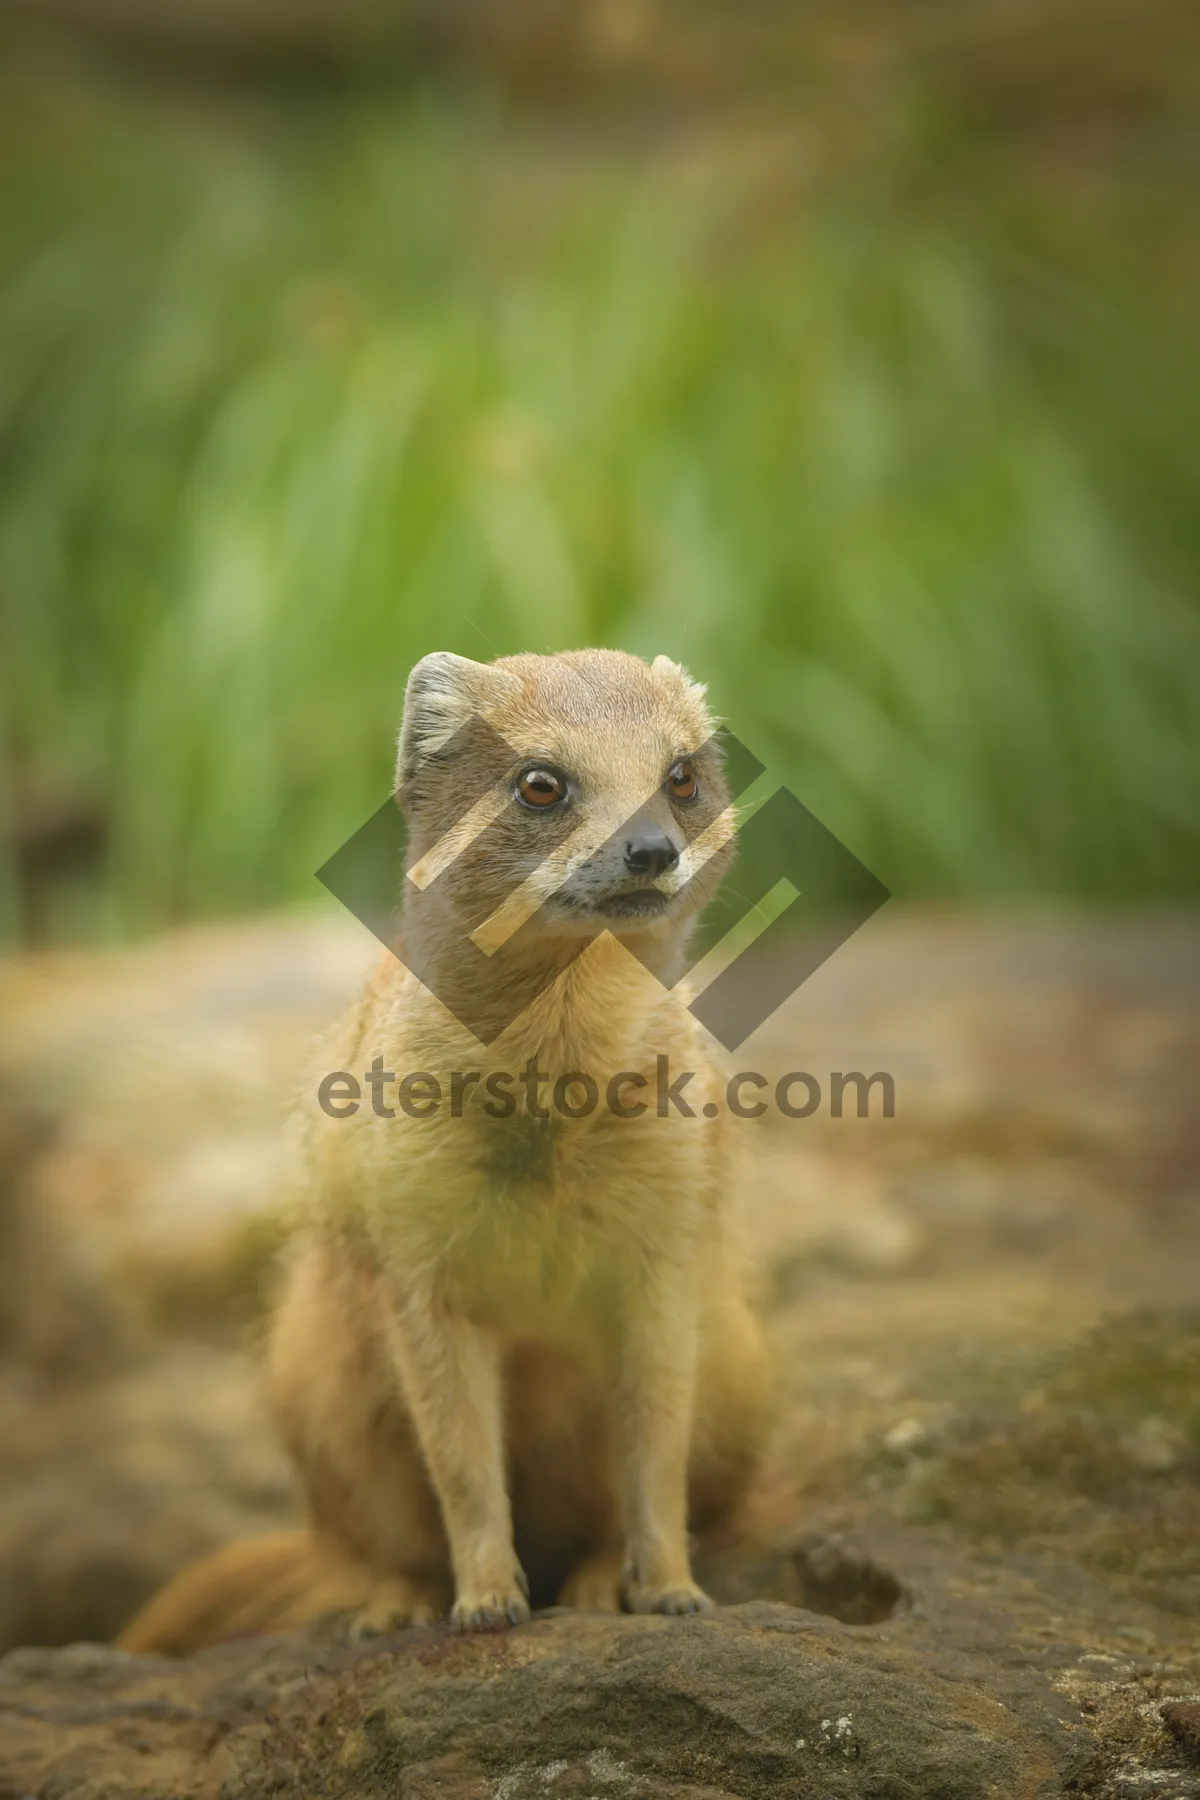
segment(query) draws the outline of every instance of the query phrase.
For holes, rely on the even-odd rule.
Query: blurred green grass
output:
[[[108,832],[101,877],[66,927],[110,934],[316,894],[312,873],[386,794],[406,670],[433,647],[475,656],[599,643],[683,658],[737,734],[901,895],[1191,897],[1197,892],[1200,477],[1193,440],[1200,399],[1192,266],[1177,240],[1187,212],[1148,175],[1115,202],[1100,183],[971,149],[934,107],[910,109],[842,173],[812,180],[802,121],[650,129],[520,117],[477,97],[381,96],[327,104],[174,93],[98,73],[7,94],[0,179],[0,617],[3,621],[4,793],[11,847],[39,784],[89,796]],[[12,848],[0,879],[5,933],[30,931]]]

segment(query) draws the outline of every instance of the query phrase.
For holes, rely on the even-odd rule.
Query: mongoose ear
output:
[[[448,652],[430,652],[411,669],[406,689],[403,718],[399,735],[396,779],[398,787],[408,780],[423,758],[443,746],[474,714],[482,710],[501,684],[509,679],[503,671]]]
[[[707,693],[706,684],[695,681],[681,664],[663,654],[656,656],[651,664],[651,672],[662,678],[674,678],[699,702],[703,702]]]

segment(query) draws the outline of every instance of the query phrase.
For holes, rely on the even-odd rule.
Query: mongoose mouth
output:
[[[657,889],[648,888],[610,895],[592,902],[592,910],[602,915],[621,918],[647,918],[657,916],[664,912],[670,904],[671,897]]]

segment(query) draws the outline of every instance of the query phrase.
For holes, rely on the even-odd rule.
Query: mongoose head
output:
[[[580,936],[606,929],[621,937],[675,934],[711,900],[733,854],[732,818],[720,747],[702,687],[665,655],[649,663],[624,652],[595,649],[549,655],[521,654],[484,665],[444,652],[425,656],[410,673],[399,742],[398,797],[411,827],[408,898],[450,913],[483,949],[496,948],[524,925],[541,935]]]

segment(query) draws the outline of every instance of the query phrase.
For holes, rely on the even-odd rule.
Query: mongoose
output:
[[[128,1649],[181,1651],[349,1607],[361,1632],[446,1616],[465,1631],[525,1621],[531,1602],[681,1614],[712,1604],[692,1576],[688,1538],[729,1518],[755,1466],[767,1412],[761,1333],[745,1296],[737,1245],[738,1186],[721,1068],[679,976],[688,932],[732,858],[731,805],[704,690],[670,659],[586,650],[475,663],[443,652],[424,657],[408,680],[399,744],[398,789],[410,832],[402,928],[404,962],[389,954],[321,1054],[325,1071],[380,1071],[380,1102],[331,1118],[309,1098],[303,1110],[302,1217],[267,1342],[267,1389],[306,1498],[311,1530],[233,1546],[186,1571],[138,1614],[119,1640]],[[672,1072],[693,1071],[683,1109],[655,1102],[664,1056]]]

